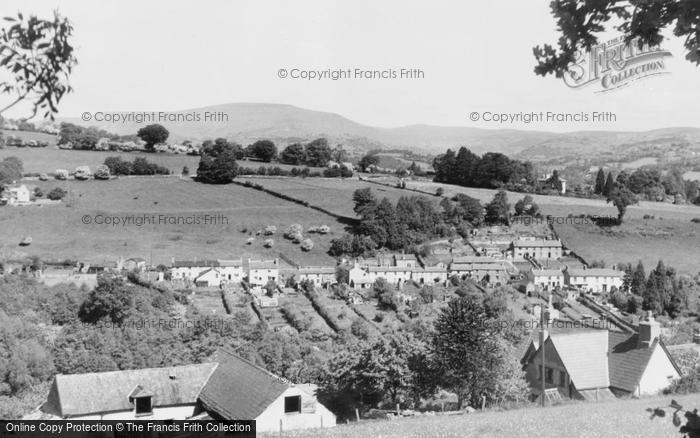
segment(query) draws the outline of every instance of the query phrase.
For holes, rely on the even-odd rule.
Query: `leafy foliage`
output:
[[[169,132],[166,128],[161,125],[157,124],[152,124],[144,127],[138,130],[137,135],[142,140],[145,142],[146,151],[147,150],[153,151],[156,144],[163,143],[167,140],[169,136]]]
[[[677,37],[684,37],[684,45],[687,50],[686,59],[700,66],[700,36],[698,29],[700,18],[700,3],[693,1],[657,0],[653,1],[641,0],[631,0],[624,2],[609,0],[584,1],[570,0],[553,0],[550,4],[552,14],[556,20],[560,36],[556,48],[548,44],[534,48],[533,53],[538,63],[534,70],[536,74],[544,76],[552,73],[561,78],[568,66],[575,60],[577,51],[588,50],[599,42],[596,35],[606,31],[606,25],[612,18],[621,21],[614,29],[626,35],[627,42],[639,37],[640,43],[646,43],[652,46],[658,46],[663,40],[662,30],[673,26],[673,34]]]
[[[26,19],[21,12],[16,17],[5,17],[6,22],[12,23],[9,27],[0,31],[0,67],[6,71],[2,76],[13,78],[0,82],[0,93],[17,95],[15,100],[0,109],[0,114],[25,99],[30,99],[32,103],[32,113],[30,118],[35,116],[40,108],[44,113],[44,117],[49,117],[53,120],[58,104],[64,95],[72,91],[68,79],[77,61],[73,54],[73,48],[69,41],[73,31],[73,27],[69,20],[55,11],[53,19],[41,19],[31,14]]]

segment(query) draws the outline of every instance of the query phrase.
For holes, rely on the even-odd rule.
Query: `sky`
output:
[[[685,60],[680,39],[670,38],[662,46],[674,56],[666,59],[667,74],[646,78],[616,91],[597,93],[591,88],[571,89],[560,78],[535,76],[532,49],[535,45],[556,42],[557,35],[548,0],[507,0],[475,2],[436,0],[424,1],[242,0],[228,1],[34,0],[2,0],[2,16],[19,11],[47,16],[56,8],[73,22],[75,51],[79,62],[70,80],[75,91],[61,102],[59,117],[75,117],[86,111],[173,111],[234,102],[283,103],[314,110],[332,112],[370,126],[393,127],[416,124],[557,131],[599,130],[636,131],[666,127],[699,126],[700,102],[697,91],[700,69]],[[423,70],[421,79],[375,79],[311,80],[279,77],[280,68],[290,72],[334,69],[393,70],[399,74],[401,68]],[[483,120],[484,113],[513,114],[523,112],[569,114],[611,112],[616,116],[613,121],[558,122],[548,121],[501,123]],[[26,107],[6,115],[21,116]],[[470,121],[470,113],[477,112],[480,120]],[[602,38],[619,36],[613,31]],[[10,99],[0,96],[0,104]]]

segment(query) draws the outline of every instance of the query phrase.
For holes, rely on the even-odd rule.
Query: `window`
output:
[[[139,397],[134,399],[135,405],[135,415],[139,416],[140,415],[152,415],[152,400],[150,396],[145,397]]]
[[[554,369],[549,368],[545,368],[545,381],[548,383],[554,383]]]
[[[561,371],[559,376],[560,378],[559,386],[562,387],[566,387],[566,373],[562,372]]]
[[[301,412],[301,396],[290,396],[285,398],[285,413],[297,413]]]

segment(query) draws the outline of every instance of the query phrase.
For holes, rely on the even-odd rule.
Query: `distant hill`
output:
[[[245,145],[260,139],[270,139],[282,145],[298,141],[307,141],[319,137],[327,137],[332,144],[342,144],[348,151],[359,154],[374,149],[405,149],[427,154],[439,154],[449,148],[468,147],[477,153],[500,152],[528,159],[549,159],[554,156],[586,152],[591,150],[611,152],[622,145],[632,145],[642,142],[700,142],[700,128],[673,128],[644,132],[623,132],[589,131],[566,133],[558,133],[518,130],[496,130],[465,127],[450,127],[423,125],[415,125],[393,128],[382,128],[363,125],[337,114],[310,110],[284,104],[232,103],[175,112],[182,115],[221,112],[228,115],[228,122],[197,121],[161,122],[176,140],[201,140],[209,138],[225,137]],[[95,126],[119,134],[132,134],[145,124],[130,123],[84,122],[77,118],[67,118],[62,120],[86,126]]]

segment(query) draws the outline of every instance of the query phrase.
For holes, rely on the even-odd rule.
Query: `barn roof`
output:
[[[214,359],[219,365],[202,390],[199,398],[207,411],[227,420],[250,419],[255,419],[275,400],[292,385],[288,382],[231,352],[224,350],[219,350],[216,354]]]
[[[195,403],[199,393],[216,367],[216,363],[201,364],[162,368],[155,368],[68,375],[59,374],[55,376],[47,400],[42,408],[42,412],[63,417],[70,417],[97,413],[130,410],[134,408],[128,396],[140,386],[140,391],[152,393],[154,406],[165,406]]]

